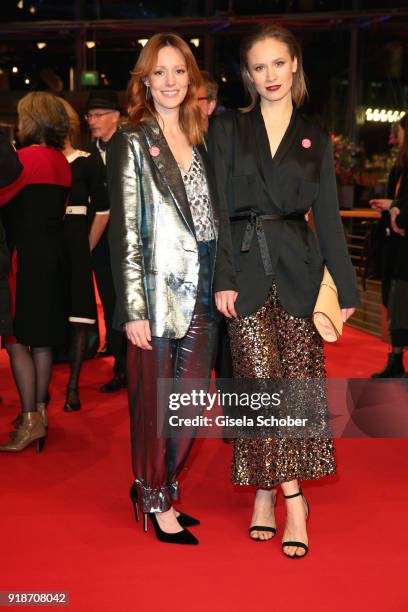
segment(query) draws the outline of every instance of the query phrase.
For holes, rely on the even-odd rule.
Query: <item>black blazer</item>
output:
[[[240,315],[252,314],[263,304],[273,281],[276,283],[281,304],[292,315],[310,318],[316,301],[325,263],[331,273],[337,286],[342,307],[355,307],[359,302],[355,274],[348,252],[338,208],[337,193],[331,142],[328,134],[318,125],[294,110],[287,131],[272,159],[267,134],[259,105],[254,110],[248,113],[234,111],[215,118],[210,127],[209,140],[209,151],[215,170],[219,197],[228,209],[231,221],[230,228],[236,280],[227,286],[218,285],[217,289],[236,289],[240,292],[235,306]],[[304,213],[312,208],[318,236],[318,241],[304,219]],[[290,218],[255,220],[260,215],[285,216]],[[248,215],[244,220],[238,220],[241,214]],[[247,220],[252,213],[253,223]]]

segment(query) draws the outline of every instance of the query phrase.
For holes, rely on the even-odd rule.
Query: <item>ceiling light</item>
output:
[[[148,40],[149,39],[138,39],[138,41],[137,42],[143,47],[147,44]]]
[[[91,49],[95,47],[96,45],[97,44],[93,41],[86,41],[86,43],[85,43],[88,49]]]
[[[45,48],[46,48],[47,44],[46,42],[37,42],[37,46],[39,50],[41,50]]]
[[[37,12],[37,8],[33,6],[30,6],[29,11],[31,14],[35,14]]]
[[[12,73],[16,74],[20,71],[19,70],[17,66],[13,66],[12,69]]]
[[[21,10],[24,8],[24,4],[23,0],[20,0],[17,4],[17,8]]]
[[[200,39],[198,38],[191,38],[189,42],[197,48],[199,47],[200,43]]]
[[[24,81],[25,84],[28,85],[30,84],[30,79],[28,78],[27,77]]]

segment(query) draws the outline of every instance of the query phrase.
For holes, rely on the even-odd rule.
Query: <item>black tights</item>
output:
[[[70,375],[67,387],[67,393],[77,395],[78,393],[78,385],[81,368],[87,349],[88,331],[90,326],[85,323],[71,323],[71,334],[69,354],[70,370]]]
[[[36,411],[36,403],[44,403],[47,401],[48,389],[51,376],[53,357],[51,347],[31,347],[18,343],[5,345],[9,355],[12,372],[19,395],[23,412]]]

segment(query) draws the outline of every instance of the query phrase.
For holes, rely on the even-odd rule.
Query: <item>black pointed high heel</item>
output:
[[[68,402],[67,400],[64,404],[64,408],[63,408],[65,412],[75,412],[80,410],[81,408],[81,402],[79,401],[74,401]]]
[[[176,517],[178,521],[182,527],[191,527],[195,526],[200,525],[200,521],[197,519],[187,514],[180,512],[177,514],[178,511],[176,509]]]
[[[179,512],[177,516],[177,520],[182,527],[191,527],[195,526],[200,525],[200,521],[197,519],[185,513]],[[130,490],[130,497],[133,505],[135,517],[136,522],[139,522],[140,518],[137,490],[135,483],[133,483]]]
[[[168,533],[162,530],[159,524],[155,513],[144,513],[144,532],[147,532],[148,525],[147,520],[148,516],[152,523],[157,539],[162,542],[174,544],[193,545],[197,545],[199,542],[195,536],[188,530],[183,528],[182,531],[174,533]]]
[[[253,538],[250,534],[255,531],[262,531],[266,532],[271,533],[275,536],[277,531],[276,527],[264,526],[258,525],[254,525],[250,527],[248,531],[248,535],[249,535],[251,540],[255,542],[267,542],[268,540],[269,539]],[[273,507],[275,507],[276,504],[277,496],[275,492]]]
[[[67,387],[66,394],[66,400],[64,404],[64,411],[67,412],[75,412],[80,410],[81,408],[81,402],[79,399],[78,393],[78,389],[76,387],[75,389]],[[69,399],[70,395],[73,395],[71,394],[76,394],[76,399]]]
[[[293,559],[305,557],[309,551],[309,547],[303,542],[297,541],[286,541],[282,543],[282,549],[284,554],[288,557]],[[301,488],[297,493],[290,495],[284,495],[284,499],[290,499],[301,495],[306,506],[306,522],[308,518],[310,513],[310,508],[308,502],[306,498],[303,494]],[[302,555],[293,554],[295,555],[289,555],[285,553],[284,548],[289,546],[298,547],[305,549],[305,553]]]

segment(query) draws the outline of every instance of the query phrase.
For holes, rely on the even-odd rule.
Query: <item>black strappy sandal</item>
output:
[[[292,559],[301,558],[305,557],[309,551],[309,547],[303,542],[295,541],[286,541],[282,543],[282,548],[284,555]],[[306,505],[306,521],[310,513],[309,505],[306,498],[303,494],[301,488],[297,493],[290,495],[284,495],[284,499],[290,499],[301,495]],[[302,548],[306,551],[302,556],[297,554],[291,555],[285,553],[284,548],[289,546],[292,546]]]
[[[249,528],[248,533],[249,536],[252,541],[257,542],[266,542],[273,538],[266,539],[256,538],[251,537],[251,533],[255,531],[262,531],[266,532],[271,533],[276,536],[277,529],[274,527],[266,526],[254,525]],[[277,497],[277,496],[275,492],[275,497],[273,505],[275,508]]]

